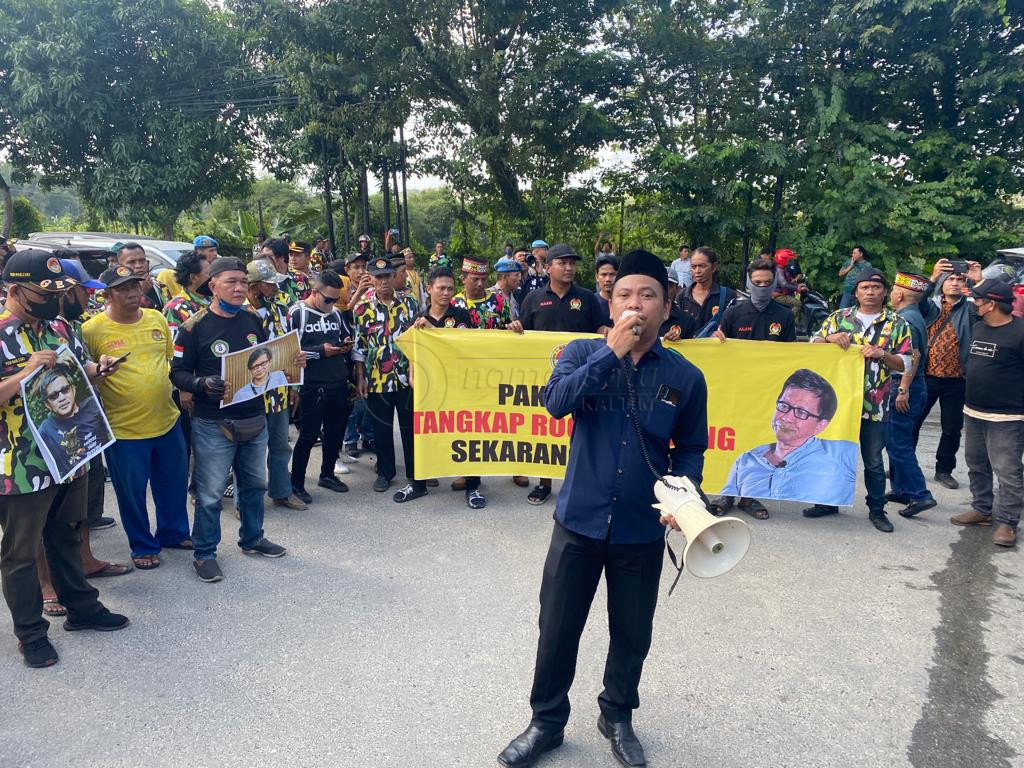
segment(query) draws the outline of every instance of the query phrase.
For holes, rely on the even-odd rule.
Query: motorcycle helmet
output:
[[[797,258],[797,254],[793,251],[789,249],[778,249],[774,255],[774,261],[777,266],[784,268],[786,268],[790,261],[795,261]]]

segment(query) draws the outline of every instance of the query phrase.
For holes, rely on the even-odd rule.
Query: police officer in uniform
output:
[[[602,571],[606,572],[610,638],[598,724],[617,759],[625,766],[646,766],[643,749],[631,726],[632,713],[639,705],[638,686],[651,638],[663,557],[663,525],[677,526],[671,517],[660,517],[653,508],[655,476],[673,474],[700,483],[707,440],[706,384],[700,371],[677,353],[662,346],[657,333],[669,314],[667,271],[661,260],[647,251],[635,251],[625,255],[612,292],[611,315],[615,325],[604,339],[575,339],[565,349],[546,387],[546,408],[556,419],[572,414],[574,421],[566,478],[557,499],[554,528],[544,569],[540,597],[540,634],[530,703],[533,713],[530,725],[497,758],[505,768],[532,766],[542,754],[561,745],[570,710],[568,694],[574,676],[579,642]]]

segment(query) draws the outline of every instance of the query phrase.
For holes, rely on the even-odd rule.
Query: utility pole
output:
[[[404,138],[404,127],[399,125],[401,170],[403,209],[405,232],[405,242],[411,245],[411,232],[409,222],[409,212],[407,188],[407,155],[406,146]]]

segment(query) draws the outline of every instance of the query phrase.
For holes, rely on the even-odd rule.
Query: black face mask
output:
[[[25,297],[25,303],[26,307],[33,317],[39,320],[50,321],[55,319],[60,313],[60,303],[61,295],[57,293],[50,294],[43,301],[34,301],[28,297],[33,295],[26,292]]]
[[[65,298],[64,302],[63,315],[67,320],[72,321],[78,320],[84,313],[85,308],[70,292]]]

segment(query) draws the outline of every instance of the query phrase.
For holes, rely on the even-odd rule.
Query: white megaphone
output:
[[[690,479],[685,477],[667,477],[655,483],[655,494],[659,502],[653,506],[664,514],[673,515],[687,541],[682,560],[686,570],[693,575],[702,578],[714,578],[727,572],[742,560],[750,546],[751,534],[749,526],[743,521],[734,517],[717,518],[709,513],[701,496]]]

